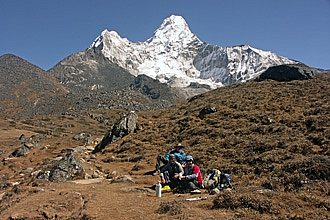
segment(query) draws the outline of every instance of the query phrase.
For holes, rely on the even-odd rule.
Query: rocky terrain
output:
[[[104,61],[105,57],[94,57],[95,61],[95,69],[91,68],[88,64],[84,63],[84,56],[79,56],[71,57],[68,62],[74,62],[70,59],[78,60],[82,63],[78,65],[81,71],[85,73],[81,75],[77,74],[77,78],[68,79],[65,83],[60,75],[68,71],[72,71],[75,67],[64,68],[59,64],[54,67],[59,73],[59,75],[54,75],[47,72],[23,59],[11,54],[6,54],[0,57],[0,113],[4,116],[12,118],[17,117],[29,117],[38,115],[61,114],[75,114],[75,112],[94,108],[107,109],[144,110],[157,109],[170,106],[179,101],[184,99],[185,95],[178,95],[176,91],[165,84],[144,75],[134,77],[126,71],[115,65]],[[95,84],[103,86],[93,90]]]
[[[164,109],[154,110],[141,110],[134,112],[138,115],[136,129],[114,141],[98,153],[92,153],[95,147],[118,120],[129,113],[130,108],[83,108],[78,111],[76,107],[68,114],[42,114],[31,117],[9,117],[16,107],[8,105],[12,110],[2,111],[0,122],[0,219],[145,219],[147,215],[149,219],[329,219],[330,165],[329,151],[330,141],[330,74],[320,74],[307,80],[279,81],[268,80],[254,81],[220,88],[191,98],[185,102]],[[158,177],[150,175],[154,169],[156,156],[160,153],[164,153],[179,142],[186,146],[185,151],[192,154],[204,173],[207,168],[217,168],[232,175],[233,179],[233,189],[222,191],[217,195],[209,195],[205,190],[199,195],[164,193],[160,199],[150,187],[157,182]],[[135,82],[139,91],[148,91],[142,85],[144,80]],[[190,202],[190,198],[201,198]],[[149,96],[156,95],[149,90]]]

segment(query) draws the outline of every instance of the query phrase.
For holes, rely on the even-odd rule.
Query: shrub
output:
[[[173,202],[161,202],[159,209],[156,211],[160,214],[166,214],[173,215],[177,215],[182,213],[182,208],[180,203],[176,201],[171,201]]]
[[[238,196],[233,193],[229,192],[223,192],[217,197],[213,200],[213,204],[212,208],[215,209],[230,209],[232,210],[240,208],[248,208],[256,211],[260,213],[260,214],[267,213],[274,213],[274,209],[270,200],[263,195],[257,194],[256,193],[252,195],[248,194]]]

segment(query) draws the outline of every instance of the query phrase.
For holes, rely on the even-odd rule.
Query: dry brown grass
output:
[[[299,207],[306,207],[311,205],[295,198],[300,196],[304,198],[311,194],[315,195],[321,200],[328,195],[330,170],[329,148],[330,144],[330,79],[329,75],[322,75],[313,80],[305,81],[295,81],[284,83],[269,81],[258,83],[253,82],[219,89],[196,97],[186,104],[151,116],[143,115],[141,123],[144,129],[130,136],[129,139],[134,139],[136,144],[132,143],[127,150],[127,154],[134,153],[138,146],[144,146],[144,159],[152,163],[159,152],[164,152],[178,142],[182,142],[186,146],[186,151],[194,156],[204,171],[208,168],[218,168],[233,175],[235,189],[243,189],[252,187],[262,190],[270,190],[278,196],[260,198],[260,201],[245,199],[250,198],[257,199],[255,190],[246,191],[246,196],[235,194],[234,205],[237,209],[247,209],[271,216],[277,215],[286,218],[295,218],[295,211],[289,205],[292,201],[297,202]],[[324,218],[329,217],[328,200],[312,204],[313,210],[301,208],[299,216],[303,219],[309,216],[316,218]],[[207,115],[204,119],[200,119],[199,112],[206,106],[217,108],[217,112]],[[113,144],[109,148],[120,148],[125,139]],[[283,201],[280,199],[285,196],[288,192],[293,200]],[[315,187],[319,184],[323,184],[327,190]],[[284,215],[281,210],[285,207],[285,212],[293,215]],[[277,207],[279,203],[285,203],[281,207]],[[235,206],[238,200],[239,205]]]
[[[88,163],[102,171],[109,173],[116,169],[123,174],[134,174],[143,183],[150,183],[148,177],[142,174],[153,170],[156,156],[165,152],[179,142],[186,146],[185,151],[193,156],[204,172],[207,168],[217,168],[232,175],[234,187],[230,193],[226,191],[202,204],[192,203],[188,206],[179,206],[182,210],[182,216],[177,218],[189,218],[189,213],[196,210],[208,217],[217,216],[228,216],[239,219],[329,219],[330,165],[329,153],[330,139],[330,75],[321,75],[311,80],[281,83],[272,81],[253,82],[222,88],[200,95],[181,105],[166,110],[153,112],[138,112],[139,130],[107,146],[104,152],[91,157],[85,156]],[[89,133],[94,137],[101,137],[123,113],[123,111],[115,111],[97,110],[96,114],[101,114],[109,123],[101,123],[87,115],[36,118],[14,123],[6,122],[6,129],[18,128],[45,134],[42,145],[50,144],[47,149],[34,149],[31,154],[19,160],[3,161],[0,175],[12,174],[5,180],[11,182],[20,179],[19,172],[29,167],[37,167],[51,158],[60,155],[61,150],[85,144],[81,141],[73,140],[74,135],[83,132]],[[214,107],[217,111],[200,118],[200,111],[206,107]],[[154,212],[168,209],[164,202],[163,206],[155,205]],[[142,197],[140,206],[147,202],[149,197]],[[172,215],[166,210],[165,219]],[[168,200],[165,195],[164,201],[172,201],[173,197]],[[91,211],[88,216],[97,215]],[[6,156],[1,154],[1,160]]]

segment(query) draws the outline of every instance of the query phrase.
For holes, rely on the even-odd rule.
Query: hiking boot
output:
[[[190,192],[192,194],[201,194],[201,190],[197,189]]]

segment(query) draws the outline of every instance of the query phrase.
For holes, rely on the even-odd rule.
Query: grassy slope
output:
[[[281,83],[271,81],[247,83],[218,89],[196,97],[181,105],[167,110],[154,112],[138,112],[140,130],[109,145],[102,154],[82,156],[88,162],[88,166],[105,173],[115,170],[124,174],[130,173],[136,178],[138,187],[154,182],[156,177],[144,176],[142,174],[153,169],[156,155],[170,149],[175,143],[182,142],[186,147],[186,152],[192,154],[203,170],[210,168],[218,168],[233,175],[234,191],[224,192],[210,201],[180,205],[184,213],[172,218],[189,219],[192,212],[198,218],[218,216],[253,219],[257,218],[302,219],[329,219],[330,166],[329,151],[330,129],[330,75],[321,75],[312,80]],[[105,126],[86,116],[66,116],[37,118],[18,122],[7,121],[2,123],[5,131],[13,128],[48,134],[41,143],[48,146],[33,149],[31,153],[25,157],[14,160],[4,160],[5,154],[0,155],[2,162],[1,176],[6,174],[10,181],[25,181],[19,173],[30,167],[36,167],[60,154],[63,149],[83,145],[71,137],[80,132],[88,132],[94,137],[100,137],[118,118],[121,112],[107,111],[97,111],[108,121],[109,125]],[[101,192],[82,190],[68,184],[58,185],[42,186],[46,188],[56,188],[55,192],[69,190],[78,190],[85,199],[90,199],[84,210],[89,216],[98,216],[97,210],[104,206],[103,216],[111,215],[106,210],[107,206],[125,210],[116,200],[108,201]],[[10,211],[28,204],[33,205],[33,201],[29,200],[31,192],[3,187],[5,191],[11,190],[13,196],[0,204],[2,216],[7,216]],[[137,199],[139,206],[144,207],[151,198],[138,193],[139,197],[119,191],[119,195]],[[198,116],[203,107],[215,107],[217,111],[202,118]],[[12,148],[14,139],[2,139],[1,146]],[[45,204],[51,200],[51,193],[34,193],[43,198]],[[136,218],[139,212],[143,216],[151,212],[140,209],[130,216]],[[116,186],[110,187],[106,185],[108,193],[118,193]],[[162,198],[164,201],[179,200],[173,195]],[[155,202],[149,207],[155,211],[159,202]],[[135,200],[126,203],[133,210]],[[26,182],[24,186],[31,187],[31,183]],[[40,202],[35,206],[39,207],[44,203]],[[151,219],[158,215],[152,214]]]

